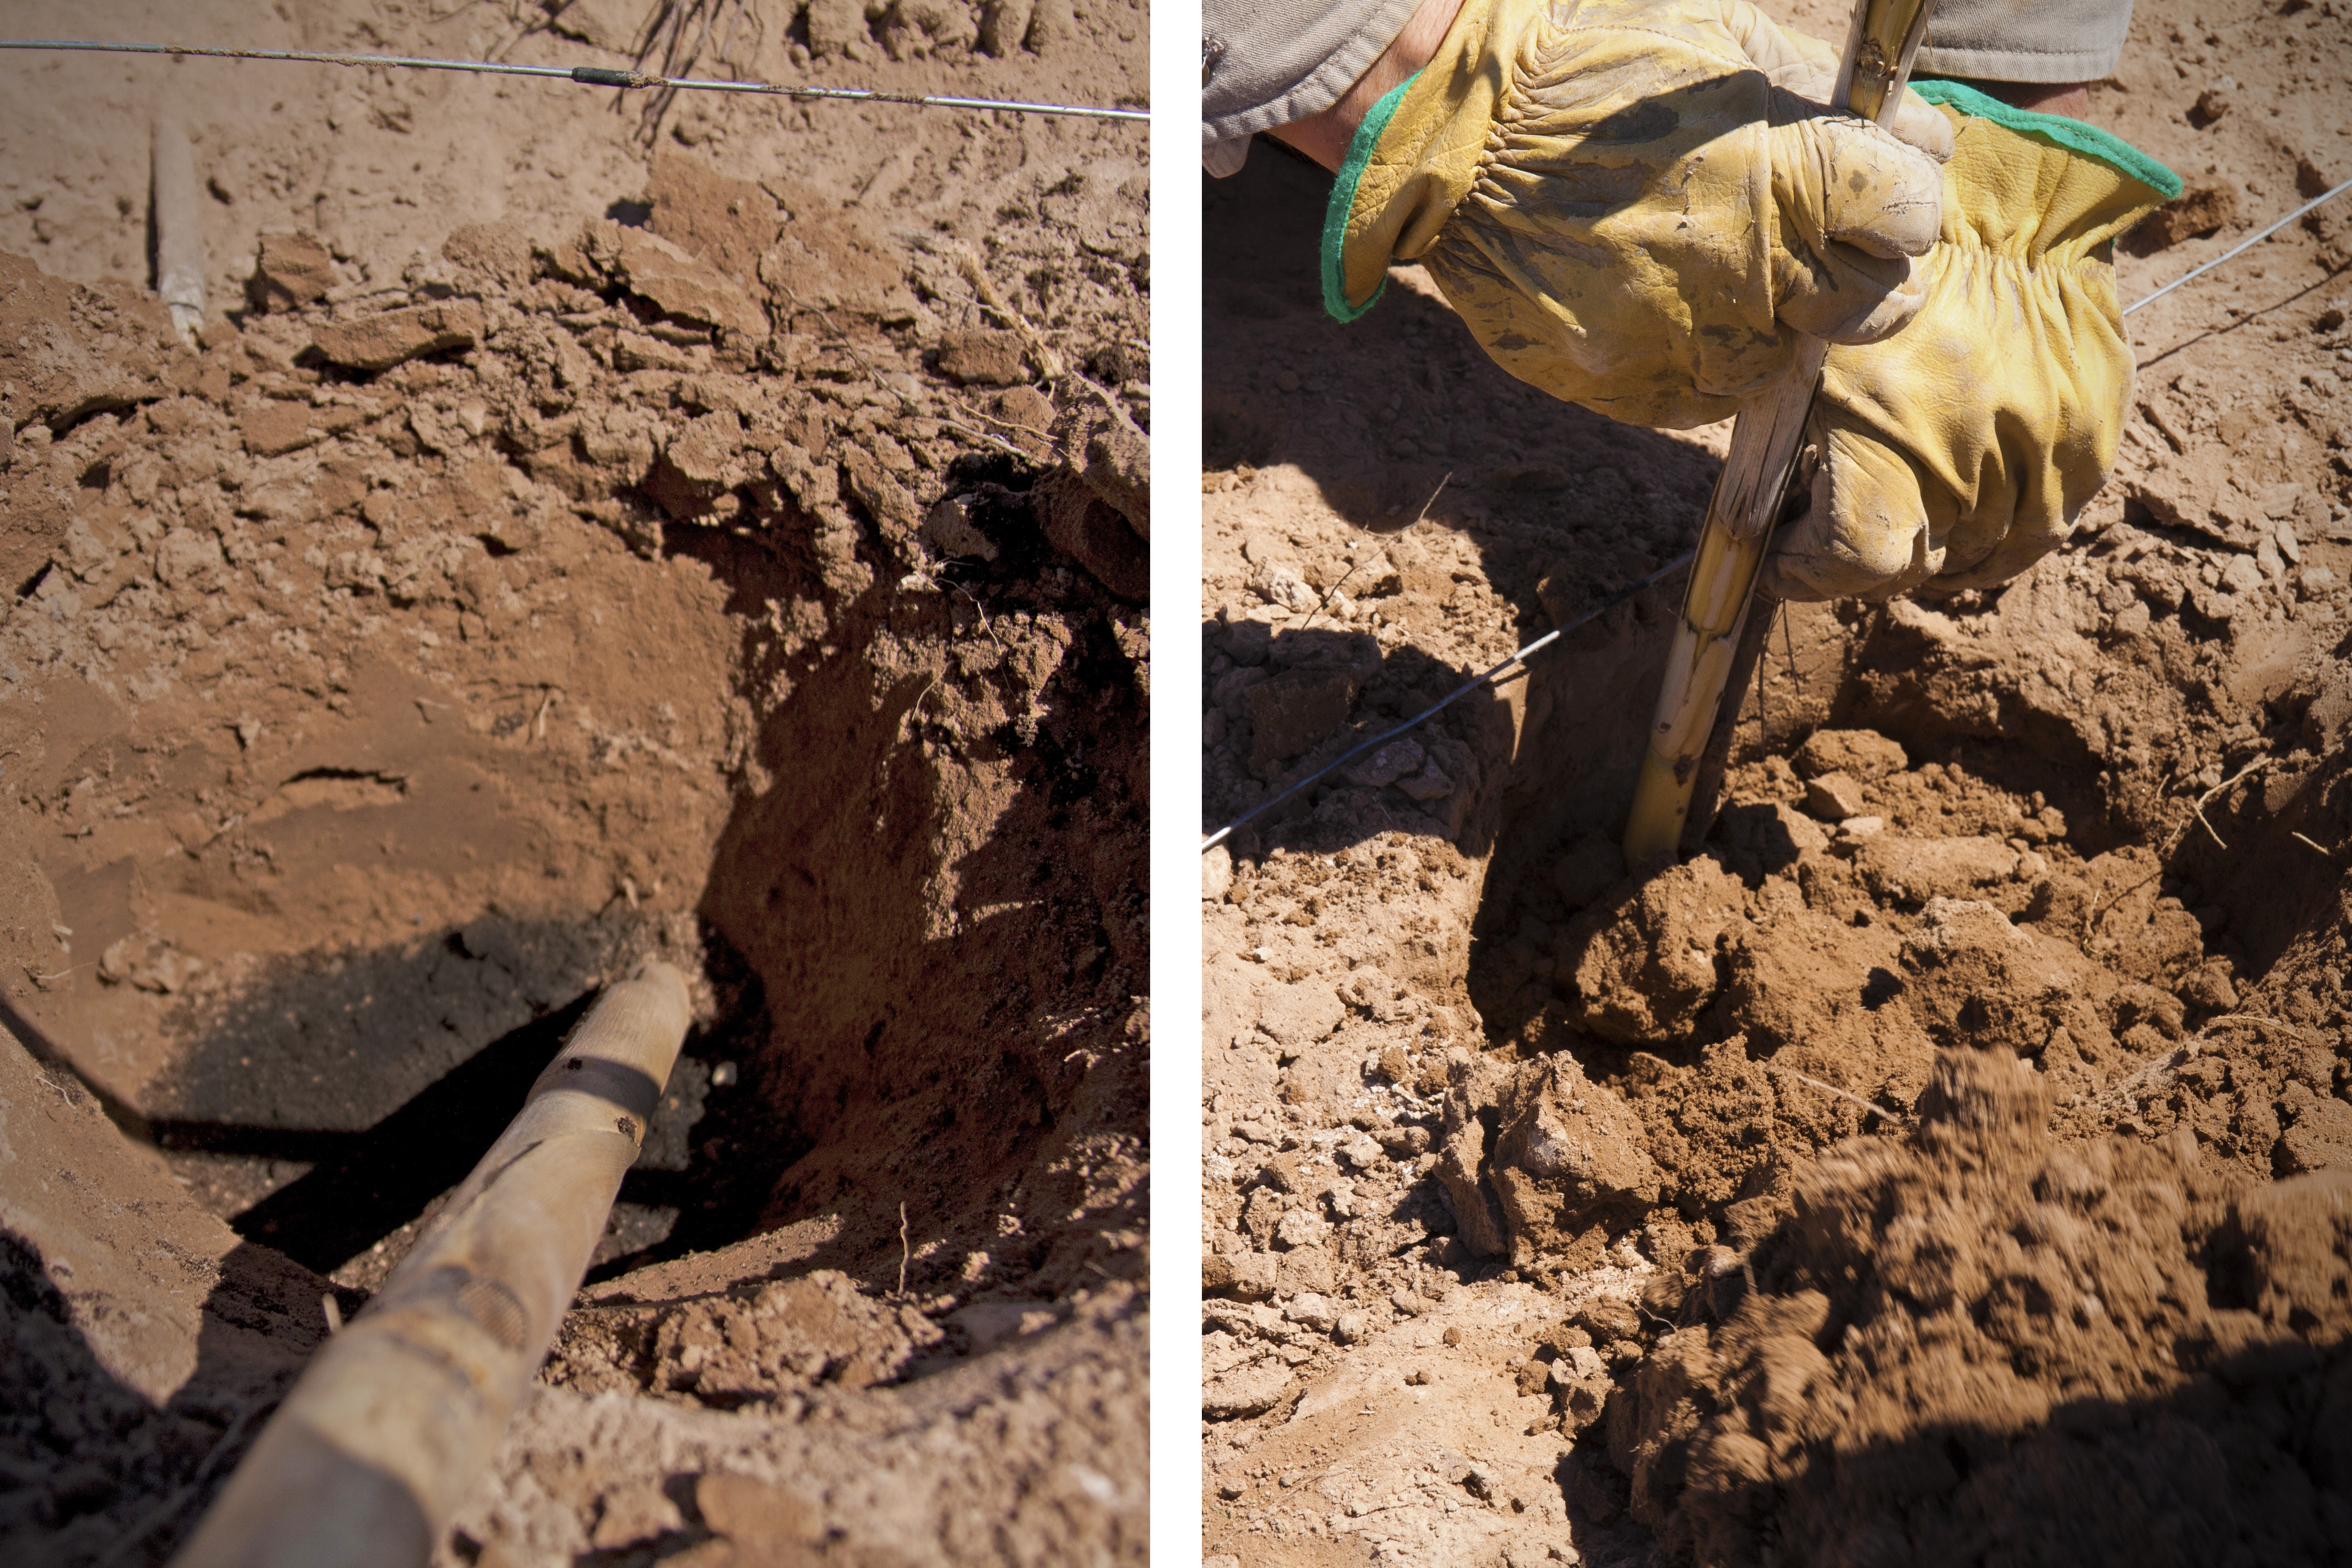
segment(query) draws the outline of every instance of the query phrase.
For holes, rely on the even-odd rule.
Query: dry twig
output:
[[[955,246],[950,253],[959,271],[983,307],[1002,319],[1022,340],[1042,375],[1048,381],[1059,382],[1066,373],[1059,353],[1047,344],[1042,333],[1016,309],[1004,300],[988,277],[977,255],[967,246]]]
[[[1360,561],[1349,567],[1349,571],[1325,593],[1315,608],[1301,624],[1298,629],[1303,632],[1324,609],[1345,584],[1365,563]],[[1454,476],[1450,469],[1442,479],[1407,529],[1415,526],[1425,519],[1430,509]]]
[[[2272,759],[2264,755],[2255,759],[2236,773],[2224,779],[2198,798],[2190,813],[2168,838],[2159,854],[2160,858],[2168,858],[2185,837],[2191,822],[2202,826],[2217,846],[2226,851],[2229,847],[2204,816],[2205,807],[2233,786],[2265,766]]]
[[[2200,1034],[2209,1032],[2219,1025],[2241,1025],[2275,1030],[2306,1043],[2318,1043],[2313,1031],[2264,1016],[2250,1014],[2225,1014],[2208,1020]]]
[[[1028,455],[1010,442],[957,421],[927,412],[921,401],[884,381],[850,337],[839,328],[822,309],[803,301],[787,287],[779,285],[779,290],[795,309],[807,310],[816,318],[856,363],[875,386],[894,395],[899,402],[901,413],[909,416],[932,418],[939,426],[1020,458]]]
[[[1853,1103],[1863,1110],[1900,1126],[1908,1126],[1908,1119],[1886,1110],[1835,1086],[1778,1064],[1766,1064],[1774,1071],[1782,1073],[1810,1086]]]

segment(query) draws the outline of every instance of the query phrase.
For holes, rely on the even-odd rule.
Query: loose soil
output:
[[[2002,591],[1927,602],[1793,607],[1746,708],[1723,812],[1701,855],[1644,884],[1624,879],[1616,850],[1679,582],[1609,612],[1507,679],[1275,808],[1204,858],[1204,1519],[1213,1563],[2323,1562],[2352,1552],[2352,1319],[2351,749],[2352,398],[2352,217],[2331,209],[2129,320],[2141,371],[2122,465],[2068,545]],[[1321,318],[1313,257],[1327,178],[1262,143],[1242,177],[1208,183],[1205,829],[1218,826],[1689,547],[1728,432],[1621,428],[1514,384],[1487,363],[1416,268],[1354,327]],[[2190,192],[2124,247],[2119,292],[2132,300],[2352,172],[2341,8],[2142,5],[2118,75],[2094,89],[2092,116],[2183,173]],[[1817,5],[1774,9],[1821,34],[1842,19]]]
[[[1149,369],[1141,132],[1101,124],[680,100],[656,120],[581,88],[291,68],[11,57],[0,247],[0,866],[5,877],[0,1062],[0,1555],[14,1563],[162,1562],[199,1517],[338,1310],[359,1311],[499,1128],[605,975],[658,951],[699,976],[698,1019],[574,1313],[439,1563],[1129,1562],[1146,1552],[1145,823]],[[1044,5],[989,56],[956,5],[838,17],[725,6],[698,70],[1106,102],[1141,92],[1140,9]],[[305,6],[299,23],[215,5],[106,18],[125,36],[622,65],[647,6],[574,2],[566,8]],[[188,347],[144,285],[148,115],[180,116],[206,184],[209,316]],[[70,37],[88,17],[33,6],[17,31]]]

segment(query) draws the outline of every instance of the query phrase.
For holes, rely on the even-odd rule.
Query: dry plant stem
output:
[[[2147,1089],[2161,1087],[2167,1074],[2195,1058],[2199,1049],[2199,1039],[2193,1038],[2178,1046],[2169,1047],[2144,1059],[2131,1074],[2105,1086],[2091,1102],[2095,1107],[2105,1110],[2134,1103]]]
[[[2311,1031],[2266,1016],[2247,1014],[2218,1015],[2208,1021],[2200,1033],[2209,1032],[2219,1026],[2240,1025],[2275,1031],[2308,1044],[2324,1043]]]
[[[2198,1033],[2182,1042],[2143,1059],[2135,1071],[2103,1089],[2093,1103],[2108,1108],[2132,1102],[2148,1085],[2159,1085],[2165,1075],[2199,1056],[2212,1030],[2228,1026],[2244,1026],[2279,1033],[2307,1044],[2321,1043],[2312,1032],[2262,1015],[2225,1014],[2211,1017]]]
[[[1028,455],[1008,441],[952,419],[926,414],[920,400],[886,384],[853,342],[822,309],[803,301],[789,289],[780,290],[795,309],[805,310],[814,315],[877,388],[889,392],[899,400],[901,412],[914,417],[934,417],[941,426],[1020,458]],[[769,193],[772,197],[777,194],[771,188]]]
[[[183,342],[194,347],[204,315],[206,261],[198,185],[193,147],[176,121],[158,118],[152,130],[152,198],[154,227],[154,275],[156,293],[170,311],[174,329]]]
[[[1670,859],[1681,842],[1707,741],[1738,657],[1738,640],[1777,515],[1787,489],[1828,348],[1822,340],[1799,336],[1791,371],[1774,389],[1742,408],[1709,507],[1667,666],[1625,836],[1625,863],[1635,873]],[[1890,119],[1925,31],[1934,0],[1858,0],[1832,102],[1881,124]]]
[[[674,966],[650,960],[602,996],[533,1088],[521,1111],[453,1195],[443,1221],[422,1239],[367,1308],[319,1352],[175,1562],[179,1568],[416,1568],[490,1463],[514,1406],[542,1358],[584,1272],[684,1038],[692,1011],[687,979]]]
[[[1771,1068],[1807,1085],[1854,1104],[1863,1110],[1899,1126],[1907,1125],[1906,1119],[1839,1088],[1790,1068],[1775,1066]]]
[[[2205,807],[2225,792],[2267,764],[2271,758],[2262,756],[2202,795],[2194,805],[2191,811],[2164,841],[2158,851],[2159,869],[2110,894],[2108,898],[2092,906],[2084,915],[2077,936],[2087,938],[2101,917],[2123,900],[2164,874],[2164,865],[2179,847],[2192,824],[2202,826],[2218,846],[2226,851],[2228,847],[2202,815]],[[2316,849],[2320,847],[2298,833],[2293,835]]]
[[[670,79],[691,72],[709,41],[716,13],[724,7],[729,13],[727,37],[719,48],[723,58],[743,16],[742,0],[664,0],[648,18],[635,58],[636,68],[643,72],[658,50],[660,57],[658,75]],[[657,140],[663,121],[680,90],[674,85],[666,85],[654,92],[641,112],[641,134],[648,146]],[[689,32],[696,34],[691,46],[685,42]]]
[[[1300,630],[1305,630],[1328,605],[1331,600],[1364,563],[1359,561],[1325,594],[1316,607],[1301,624]],[[1424,521],[1430,509],[1454,476],[1450,469],[1441,479],[1411,523],[1406,526],[1408,530]]]
[[[969,247],[958,246],[953,254],[958,269],[982,306],[998,316],[1019,336],[1035,362],[1040,374],[1048,381],[1059,381],[1065,374],[1061,358],[1034,325],[998,293],[977,257]]]
[[[2237,773],[2226,778],[2199,797],[2190,813],[2168,838],[2160,853],[2162,858],[2168,858],[2180,843],[2192,823],[2201,826],[2218,847],[2227,850],[2228,847],[2204,816],[2204,808],[2230,789],[2266,765],[2271,759],[2260,756]]]

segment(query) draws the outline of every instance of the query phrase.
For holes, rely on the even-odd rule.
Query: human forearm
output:
[[[1361,121],[1378,101],[1421,69],[1433,57],[1459,12],[1462,0],[1423,0],[1410,21],[1371,67],[1329,109],[1315,116],[1276,128],[1269,132],[1330,171],[1337,172]]]

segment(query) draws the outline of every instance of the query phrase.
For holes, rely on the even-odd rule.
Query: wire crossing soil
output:
[[[1622,879],[1616,848],[1678,583],[1613,611],[1517,675],[1285,804],[1204,858],[1204,1512],[1210,1561],[1225,1564],[2331,1562],[2352,1551],[2352,1473],[2344,1469],[2352,1162],[2347,612],[2352,532],[2347,216],[2329,211],[2128,320],[2141,366],[2122,466],[2065,548],[1998,594],[1792,610],[1748,702],[1724,810],[1703,855],[1643,886]],[[1689,546],[1726,433],[1651,434],[1549,403],[1490,366],[1415,268],[1350,328],[1321,319],[1312,260],[1324,179],[1263,144],[1237,180],[1209,184],[1204,827],[1213,829]],[[2351,171],[2341,18],[2325,8],[2186,10],[2142,6],[2123,66],[2093,92],[2093,117],[2182,172],[2190,192],[2126,245],[2119,292],[2129,301]]]
[[[162,1562],[215,1494],[338,1309],[357,1312],[509,1116],[603,977],[656,950],[699,975],[698,1018],[579,1304],[489,1476],[436,1556],[455,1563],[1130,1562],[1145,1555],[1146,792],[1149,279],[1139,131],[961,120],[678,101],[649,139],[602,93],[240,66],[224,74],[12,58],[0,262],[0,1557],[25,1563]],[[1139,12],[1048,6],[992,57],[937,6],[814,37],[759,6],[712,70],[1092,100],[1139,78]],[[245,7],[169,8],[150,33],[615,65],[619,7],[576,3],[562,13],[313,7],[256,36]],[[149,112],[181,113],[208,176],[209,313],[201,347],[184,347],[136,274]]]

